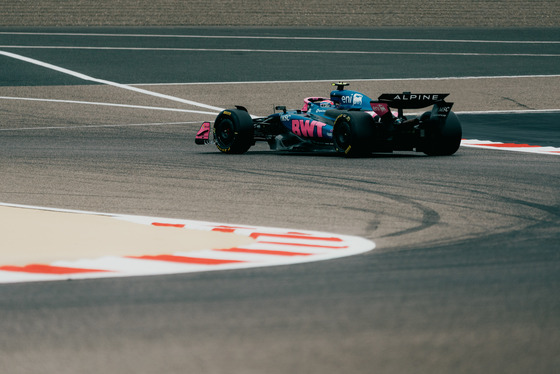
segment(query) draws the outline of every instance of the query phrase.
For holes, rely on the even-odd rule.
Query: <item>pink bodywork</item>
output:
[[[302,112],[307,112],[309,107],[309,104],[312,102],[328,100],[330,100],[329,98],[319,97],[308,97],[304,99],[304,105],[302,108]]]
[[[195,138],[195,143],[198,144],[204,144],[209,140],[210,126],[210,122],[204,122],[198,131]]]

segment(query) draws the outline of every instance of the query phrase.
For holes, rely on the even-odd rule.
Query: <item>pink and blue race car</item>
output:
[[[426,94],[406,92],[397,94],[381,94],[376,101],[359,92],[345,89],[348,83],[341,82],[332,84],[337,88],[330,93],[330,97],[310,97],[304,99],[304,107],[300,110],[288,110],[283,106],[275,107],[278,112],[265,117],[253,118],[244,107],[240,106],[222,111],[217,117],[213,126],[213,139],[210,139],[211,125],[208,121],[202,125],[195,138],[196,145],[214,143],[221,152],[229,154],[241,154],[246,152],[258,141],[267,142],[272,150],[312,151],[330,149],[348,157],[364,157],[376,152],[415,151],[435,156],[454,154],[460,146],[462,131],[458,117],[450,110],[453,104],[444,100],[449,94]],[[433,108],[420,115],[404,115],[404,109],[418,109],[430,106]]]

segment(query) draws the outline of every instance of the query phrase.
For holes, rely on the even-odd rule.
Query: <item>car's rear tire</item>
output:
[[[214,125],[214,137],[217,148],[223,153],[234,154],[242,154],[248,151],[250,147],[254,144],[254,130],[252,118],[246,111],[238,109],[229,109],[221,112],[216,119]]]
[[[367,113],[361,112],[343,112],[337,118],[334,123],[333,130],[333,143],[337,152],[348,157],[361,157],[366,156],[372,153],[373,145],[375,138],[375,125],[372,116]]]
[[[462,129],[459,121],[455,113],[451,112],[445,120],[436,120],[431,123],[430,116],[431,112],[427,112],[422,115],[421,120],[428,121],[426,128],[426,139],[421,149],[426,154],[430,156],[447,156],[456,153],[460,146],[462,135]]]

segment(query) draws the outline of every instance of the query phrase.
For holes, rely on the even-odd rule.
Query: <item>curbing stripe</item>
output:
[[[289,256],[308,256],[312,253],[297,252],[281,251],[276,250],[260,249],[252,249],[235,247],[227,249],[222,249],[219,251],[231,252],[242,253],[261,254],[266,255]]]
[[[191,257],[176,255],[146,255],[144,256],[126,256],[129,258],[142,259],[149,260],[164,261],[184,263],[192,264],[215,265],[227,264],[234,263],[240,263],[245,261],[235,260],[229,260],[210,258],[201,258]]]
[[[56,274],[60,275],[69,274],[88,273],[95,272],[104,272],[108,270],[87,269],[83,269],[72,267],[65,267],[48,265],[36,264],[31,264],[24,266],[4,266],[0,267],[0,270],[4,271],[15,272],[29,273],[42,274]]]
[[[461,144],[462,147],[482,148],[489,149],[534,153],[543,154],[560,155],[560,148],[556,147],[546,147],[535,145],[524,144],[514,143],[507,143],[490,141],[486,140],[470,139],[462,139]]]

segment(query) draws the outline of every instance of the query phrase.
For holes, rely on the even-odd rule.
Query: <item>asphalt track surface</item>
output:
[[[273,153],[260,146],[241,156],[224,156],[211,147],[197,147],[192,140],[200,122],[212,116],[168,111],[164,108],[203,109],[104,85],[95,84],[0,54],[2,96],[127,104],[123,107],[0,99],[0,200],[4,202],[75,209],[319,230],[362,236],[377,242],[375,252],[332,261],[270,268],[151,277],[0,285],[0,366],[5,373],[83,372],[304,373],[471,373],[475,372],[554,373],[560,366],[560,180],[560,160],[558,156],[464,148],[452,157],[427,157],[413,152],[347,160],[328,153],[304,154]],[[333,80],[354,78],[353,88],[371,84],[359,80],[482,76],[559,75],[559,30],[354,30],[252,29],[235,29],[235,35],[272,36],[343,36],[347,37],[543,41],[556,43],[471,43],[383,41],[240,39],[168,38],[15,35],[0,33],[0,50],[15,53],[95,77],[126,84],[222,107],[250,100],[259,114],[284,100],[298,103],[308,89],[330,91],[329,83],[169,85],[163,83]],[[525,114],[460,114],[466,138],[560,146],[559,113]],[[49,30],[114,33],[231,35],[231,29],[121,29]],[[532,92],[534,103],[513,103],[515,108],[559,109],[533,106],[547,101],[558,104],[558,91]],[[47,45],[94,47],[165,47],[169,50],[128,50],[28,48]],[[381,51],[391,49],[397,54],[316,53],[320,50]],[[477,106],[481,111],[497,109],[489,103]],[[269,50],[300,49],[308,52],[287,53]],[[400,55],[409,51],[438,53]],[[520,93],[527,87],[511,84]],[[513,93],[502,100],[512,104]],[[288,86],[294,98],[284,96]]]

